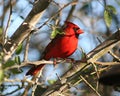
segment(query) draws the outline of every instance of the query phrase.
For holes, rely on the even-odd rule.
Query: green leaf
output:
[[[51,34],[50,38],[53,39],[56,37],[57,33],[54,29]]]
[[[60,34],[61,35],[66,34],[59,29],[54,27],[53,26],[53,30],[50,37],[52,39],[53,39],[57,36],[55,35]]]
[[[53,84],[57,81],[55,80],[48,80],[49,85],[50,84]]]
[[[15,58],[15,62],[18,64],[20,64],[21,63],[20,58],[20,56],[16,56]]]
[[[20,69],[11,69],[10,71],[14,74],[21,74],[19,73],[24,72]]]
[[[116,7],[114,7],[111,5],[107,5],[106,8],[106,10],[114,14],[118,13],[117,12],[115,8]]]
[[[0,84],[1,84],[4,78],[4,73],[2,69],[0,69]]]
[[[14,60],[10,60],[8,61],[4,64],[3,65],[3,69],[9,67],[13,66],[15,63],[15,61]]]
[[[0,35],[2,35],[2,27],[0,27]]]
[[[110,27],[110,26],[112,22],[112,17],[109,12],[105,10],[104,13],[104,18],[107,26]]]
[[[118,13],[117,12],[115,8],[113,6],[109,5],[107,7],[106,5],[106,10],[104,12],[104,18],[107,26],[110,27],[110,26],[112,22],[113,13],[114,14]]]
[[[3,58],[3,54],[5,53],[1,52],[0,53],[0,62],[1,62]]]
[[[21,53],[22,49],[22,44],[20,44],[16,50],[16,54],[19,55]]]

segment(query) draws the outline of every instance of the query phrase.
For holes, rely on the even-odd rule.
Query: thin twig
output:
[[[4,78],[4,82],[7,82],[12,83],[17,82],[26,83],[27,81],[28,85],[31,85],[35,83],[34,80],[29,80],[26,78],[22,79],[22,80],[17,78],[13,80],[14,79],[10,79]],[[15,90],[11,92],[6,94],[7,96],[7,94],[11,94],[15,92],[20,89],[25,88],[27,87],[23,84],[25,86],[22,86],[18,89]],[[43,84],[39,82],[36,82],[38,83],[36,84],[41,86]],[[28,89],[25,89],[26,94],[28,92],[26,90]],[[23,95],[21,96],[25,96],[27,95]],[[13,85],[12,84],[12,86],[13,86]]]
[[[26,78],[22,79],[22,80],[17,78],[13,79],[10,79],[4,78],[4,82],[14,83],[15,82],[19,82],[23,83],[28,82],[26,83],[34,84],[34,81],[33,80],[29,80]],[[42,83],[38,82],[37,83],[38,85],[42,85]]]
[[[8,92],[3,95],[0,96],[9,96],[7,95],[12,96],[12,94],[20,90],[21,88],[22,90],[24,86],[21,86],[15,89],[14,87],[14,90],[10,92]]]
[[[111,51],[107,52],[112,56],[118,61],[120,62],[120,58]]]
[[[10,70],[11,69],[24,67],[30,65],[34,65],[47,64],[45,65],[49,64],[53,64],[55,62],[53,61],[48,60],[50,61],[43,60],[39,60],[41,61],[31,61],[23,62],[19,65],[20,64],[16,64],[13,66],[5,68],[4,70]],[[66,63],[67,62],[68,63],[72,61],[69,61],[69,62],[66,60],[58,60],[57,59],[56,64]],[[79,62],[81,62],[80,60]]]
[[[120,62],[103,62],[97,61],[93,63],[97,64],[102,65],[104,66],[109,65],[120,65]]]
[[[86,80],[81,74],[80,77],[85,83],[87,85],[99,96],[101,96],[98,92],[87,80]]]
[[[70,20],[71,17],[75,9],[76,5],[76,4],[72,6],[70,10],[66,19],[66,20]],[[73,1],[76,2],[78,2],[78,0]]]
[[[9,4],[10,3],[9,7],[10,5],[10,13],[8,19],[7,25],[4,32],[4,40],[3,38],[4,41],[4,45],[6,43],[7,39],[7,34],[8,28],[10,24],[12,12],[12,7],[11,0],[10,0]]]
[[[27,37],[25,50],[24,55],[24,62],[27,62],[28,60],[28,52],[29,48],[30,38],[31,34],[30,33],[28,37]]]
[[[41,75],[42,75],[42,71],[44,67],[42,67],[42,69],[38,72],[40,73],[36,74],[37,75],[32,78],[35,78],[34,83],[32,89],[32,96],[34,96],[36,88],[37,88],[38,84],[37,82],[38,82]]]
[[[96,64],[92,63],[93,66],[95,70],[97,76],[97,80],[99,77],[99,72]],[[98,90],[98,87],[99,83],[98,81],[96,85],[98,86],[96,86],[96,90]]]
[[[78,3],[75,1],[72,2],[68,3],[61,8],[61,9],[56,12],[56,14],[55,14],[49,19],[45,22],[39,27],[36,29],[40,29],[45,25],[51,20],[55,18],[63,9],[70,5],[74,5]]]
[[[108,69],[110,67],[104,67],[106,68],[102,68],[97,71],[100,72],[101,72]],[[91,72],[90,75],[92,75],[96,74],[96,72]]]
[[[97,78],[99,78],[99,72],[98,74],[97,64],[96,66],[93,62],[92,64],[96,72]]]

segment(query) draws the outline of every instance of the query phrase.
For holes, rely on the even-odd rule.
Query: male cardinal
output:
[[[41,59],[48,60],[51,58],[66,58],[75,52],[76,48],[77,50],[78,38],[79,34],[82,34],[83,32],[78,26],[71,22],[67,21],[66,21],[63,29],[64,33],[65,34],[59,34],[53,39],[52,40],[47,46],[45,49],[45,52],[44,50],[43,55]],[[37,74],[43,67],[45,64],[40,64],[40,65],[32,67],[26,74],[27,75],[33,75],[33,76]]]

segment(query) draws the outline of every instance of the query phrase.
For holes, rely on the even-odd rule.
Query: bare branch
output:
[[[10,2],[9,7],[10,5],[10,11],[8,20],[7,25],[4,32],[4,40],[3,38],[4,42],[3,44],[5,44],[7,40],[7,34],[8,28],[10,24],[11,17],[12,13],[12,1],[10,0],[9,4]]]
[[[25,20],[21,25],[12,36],[10,39],[11,40],[8,40],[4,46],[4,54],[5,52],[4,56],[5,54],[4,59],[4,61],[7,61],[11,56],[17,48],[17,46],[23,42],[26,38],[27,36],[28,38],[29,34],[31,34],[32,31],[36,29],[33,27],[35,26],[39,19],[41,18],[44,11],[48,6],[50,2],[50,0],[37,0],[33,6],[33,7],[31,11]]]
[[[107,52],[112,56],[118,61],[120,62],[120,58],[111,51]]]
[[[84,83],[90,87],[98,96],[102,96],[98,93],[98,91],[86,80],[81,74],[80,77],[84,82]]]
[[[105,54],[115,46],[120,43],[120,30],[118,30],[118,31],[114,33],[114,34],[101,44],[98,46],[87,55],[87,62],[89,63],[94,62],[104,55]]]
[[[93,62],[96,64],[105,66],[108,65],[120,65],[120,62],[103,62],[95,61],[97,62]]]
[[[83,63],[79,63],[81,62],[77,63],[77,61],[74,67],[76,68],[72,68],[65,73],[61,78],[61,81],[64,81],[64,85],[63,83],[62,85],[60,81],[56,81],[56,83],[51,86],[42,94],[42,96],[46,96],[52,94],[53,94],[57,91],[61,92],[60,91],[61,88],[66,86],[67,87],[66,83],[67,84],[71,82],[71,81],[75,79],[75,78],[81,74],[82,74],[82,71],[88,68],[90,68],[91,65],[89,64],[92,63],[96,62],[96,60],[97,60],[105,54],[110,50],[116,45],[119,43],[120,43],[120,37],[119,39],[120,35],[120,30],[119,30],[116,32],[110,37],[108,39],[102,43],[89,53],[88,52],[86,60],[87,64]],[[82,59],[85,60],[85,58]]]
[[[30,38],[32,36],[29,35],[26,41],[26,45],[24,55],[24,62],[27,62],[28,60],[28,52],[29,48]]]
[[[22,80],[17,78],[15,79],[10,79],[4,78],[4,82],[8,82],[12,83],[17,82],[25,83],[26,82],[32,84],[34,84],[34,81],[30,80],[29,80],[26,78],[22,79]],[[37,83],[38,85],[42,85],[42,83],[38,82]]]
[[[57,11],[55,15],[54,15],[43,24],[39,27],[37,28],[40,29],[41,28],[51,20],[57,16],[63,9],[70,5],[76,5],[77,3],[78,2],[74,1],[72,2],[71,2],[65,5],[60,9]]]

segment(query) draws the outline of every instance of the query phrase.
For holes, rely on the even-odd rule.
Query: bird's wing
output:
[[[55,51],[59,42],[59,43],[61,38],[63,37],[63,35],[58,35],[46,47],[42,55],[41,59],[49,60],[50,58],[52,58],[52,55],[50,53],[51,53],[51,51]],[[49,57],[47,55],[50,54]],[[51,55],[51,56],[50,56]]]

